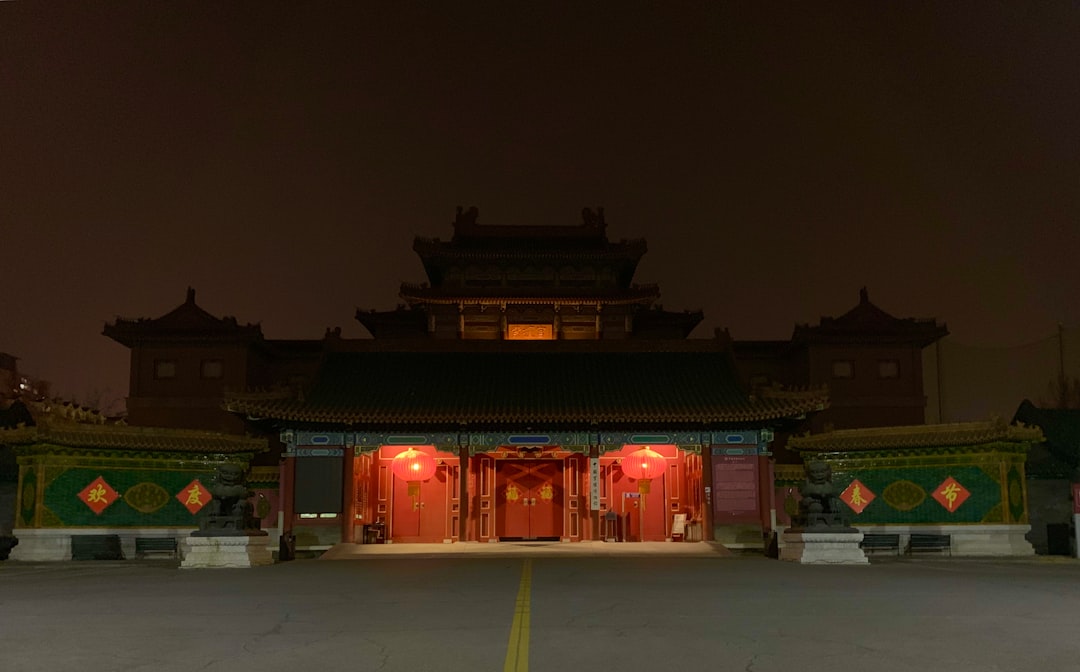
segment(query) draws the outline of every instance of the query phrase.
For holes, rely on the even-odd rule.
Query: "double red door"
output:
[[[562,536],[564,503],[563,470],[563,461],[550,460],[526,461],[522,460],[507,460],[496,463],[496,534],[501,539],[544,540],[557,540]]]
[[[392,541],[415,543],[438,543],[448,538],[446,506],[447,490],[447,478],[446,467],[439,467],[432,478],[421,484],[419,491],[415,496],[408,493],[408,484],[399,478],[393,476],[393,512],[391,530]]]

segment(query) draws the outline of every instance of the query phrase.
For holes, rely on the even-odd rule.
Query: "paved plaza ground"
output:
[[[870,566],[802,566],[759,557],[735,556],[704,544],[660,544],[629,549],[501,544],[499,549],[387,548],[373,554],[363,547],[339,549],[324,559],[301,560],[253,569],[183,570],[170,561],[35,563],[0,562],[0,668],[3,672],[218,671],[528,671],[536,672],[674,670],[774,672],[939,670],[953,672],[1080,670],[1080,563],[1070,559],[983,560],[952,558],[876,558]]]

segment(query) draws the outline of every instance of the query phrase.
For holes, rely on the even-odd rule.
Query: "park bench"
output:
[[[925,551],[948,551],[951,557],[951,535],[936,534],[915,533],[911,534],[908,546],[908,554]]]
[[[900,534],[881,534],[869,533],[865,534],[860,546],[864,551],[887,550],[894,550],[898,556],[900,553]]]
[[[170,557],[176,557],[178,548],[177,539],[174,537],[135,537],[135,549],[137,558],[143,558],[150,554],[161,553],[166,554]]]

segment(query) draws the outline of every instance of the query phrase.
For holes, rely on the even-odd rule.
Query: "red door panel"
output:
[[[537,539],[560,538],[563,528],[563,502],[562,463],[558,461],[530,461],[508,460],[498,462],[496,479],[497,515],[496,534],[501,538]]]
[[[530,536],[534,538],[543,538],[560,537],[563,529],[563,503],[562,462],[547,462],[534,465],[530,472],[538,481],[533,484],[530,496]]]
[[[447,487],[446,466],[437,468],[435,476],[421,484],[419,498],[408,495],[408,484],[399,478],[393,477],[393,509],[391,539],[398,542],[423,543],[440,543],[446,538],[447,518],[446,507]]]

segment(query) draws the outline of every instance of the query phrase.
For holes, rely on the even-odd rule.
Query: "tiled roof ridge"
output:
[[[815,399],[823,396],[827,397],[828,393],[828,385],[824,384],[816,386],[812,385],[804,386],[790,386],[786,387],[779,384],[774,384],[769,386],[763,386],[755,389],[753,394],[763,399]]]
[[[55,398],[50,400],[36,400],[28,402],[28,407],[38,424],[52,420],[58,420],[72,424],[106,425],[110,419],[98,409],[82,405],[70,400]]]
[[[223,391],[226,399],[240,399],[253,401],[282,400],[297,398],[299,396],[299,390],[294,386],[289,386],[281,385],[268,388],[246,388],[242,390],[238,390],[227,388]]]
[[[534,294],[514,294],[512,290],[496,293],[507,288],[485,288],[481,290],[472,289],[468,292],[429,287],[426,283],[413,283],[403,282],[398,296],[407,301],[438,303],[488,303],[493,304],[500,303],[515,304],[575,302],[598,303],[609,304],[651,302],[660,297],[660,289],[658,284],[633,285],[632,287],[598,291],[578,288],[566,288],[560,293],[559,288],[541,288]]]
[[[414,239],[413,251],[431,256],[468,257],[489,257],[493,256],[514,258],[523,257],[537,258],[552,257],[616,257],[631,254],[643,255],[647,250],[647,242],[645,238],[625,239],[617,241],[602,241],[601,247],[573,247],[547,248],[540,246],[529,249],[515,246],[525,241],[541,244],[546,240],[564,245],[574,240],[567,238],[532,239],[524,238],[472,238],[467,241],[480,240],[484,242],[484,247],[475,247],[461,240],[446,241],[436,237],[418,237]],[[498,242],[506,242],[511,244],[497,246]],[[595,242],[586,239],[585,242]]]
[[[1009,425],[999,416],[986,421],[865,428],[835,430],[821,434],[794,436],[789,439],[788,446],[796,450],[844,450],[858,448],[869,449],[891,447],[897,448],[948,445],[967,445],[992,441],[1029,441],[1040,442],[1044,440],[1042,431],[1036,427],[1028,427],[1021,424]]]

